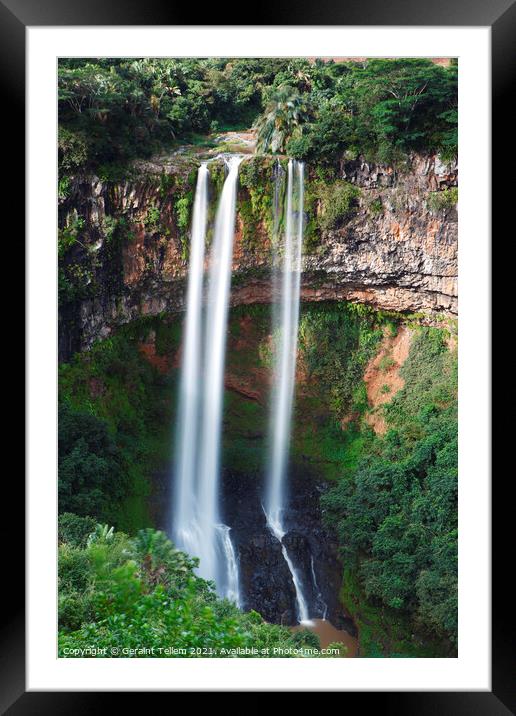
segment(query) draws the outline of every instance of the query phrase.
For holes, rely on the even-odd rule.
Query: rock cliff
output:
[[[188,230],[198,158],[178,155],[135,164],[123,178],[74,177],[60,194],[59,207],[60,301],[60,358],[65,361],[75,351],[88,348],[96,339],[106,337],[116,326],[142,316],[181,311],[184,306],[185,281],[188,270]],[[317,221],[322,210],[321,202],[310,191],[310,183],[324,181],[316,168],[308,167],[307,194],[315,230],[306,244],[303,266],[302,299],[309,301],[344,299],[367,303],[378,308],[405,313],[422,313],[421,319],[433,323],[457,316],[457,214],[453,189],[457,184],[457,166],[443,164],[437,156],[412,156],[403,169],[369,164],[362,159],[342,160],[337,179],[358,187],[352,211],[332,226]],[[241,182],[233,264],[232,305],[270,301],[271,297],[271,255],[272,159],[250,155],[242,164],[247,166]],[[213,161],[212,197],[220,190],[224,163]]]

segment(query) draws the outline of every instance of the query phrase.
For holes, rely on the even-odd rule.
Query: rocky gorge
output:
[[[367,424],[379,435],[386,431],[385,421],[374,412],[405,385],[399,372],[407,358],[413,334],[403,323],[439,327],[453,325],[457,317],[457,165],[443,163],[437,155],[411,155],[401,167],[373,164],[361,157],[341,159],[338,171],[329,175],[320,167],[307,167],[305,211],[307,220],[301,286],[301,306],[316,307],[363,306],[396,321],[395,336],[377,330],[374,346],[360,358],[360,374],[354,375],[353,389],[364,379],[366,393],[363,405],[349,394],[340,408],[331,407],[331,377],[312,375],[309,352],[302,340],[297,372],[286,543],[310,589],[309,599],[317,618],[326,618],[355,637],[361,616],[353,613],[352,598],[341,598],[342,561],[335,533],[324,525],[320,499],[343,469],[363,412]],[[201,160],[209,160],[211,195],[219,194],[225,166],[219,157],[179,152],[132,164],[122,176],[83,174],[71,177],[60,193],[59,206],[60,309],[59,358],[66,365],[75,354],[88,355],[94,347],[129,326],[140,358],[154,369],[161,393],[164,381],[175,382],[181,359],[180,330],[185,306],[189,229],[196,172]],[[226,397],[223,443],[222,508],[239,556],[245,610],[257,610],[270,624],[295,624],[293,584],[278,544],[268,531],[262,506],[264,454],[267,430],[266,409],[270,387],[270,303],[276,300],[272,283],[274,172],[284,159],[248,154],[241,164],[230,300],[232,306],[224,382]],[[172,418],[168,411],[163,426],[152,426],[167,457],[145,475],[149,485],[135,496],[150,508],[137,526],[148,524],[167,530],[171,496],[169,452]],[[92,400],[108,400],[109,388],[103,375],[88,378],[87,391]],[[359,353],[360,333],[352,350]]]

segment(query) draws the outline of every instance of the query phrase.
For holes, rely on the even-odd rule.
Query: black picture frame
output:
[[[507,166],[514,166],[513,115],[509,110],[515,75],[516,0],[435,0],[428,2],[421,0],[364,0],[360,2],[321,0],[311,3],[295,3],[291,0],[276,0],[275,4],[261,3],[258,17],[247,17],[247,25],[490,26],[492,34],[493,146],[492,176],[498,178]],[[23,193],[25,166],[24,159],[25,133],[25,33],[27,26],[110,25],[192,25],[199,13],[195,8],[157,0],[16,0],[0,0],[0,76],[9,124],[9,144],[16,148],[8,170],[2,173],[4,203],[16,217],[16,244],[22,245],[21,235],[25,210]],[[512,543],[512,505],[505,497],[504,479],[510,479],[507,471],[493,485],[493,516],[492,692],[347,692],[345,708],[349,711],[351,698],[360,698],[360,708],[370,708],[373,712],[411,716],[436,714],[505,716],[515,711],[514,665],[511,659],[511,592],[505,583],[507,576],[506,545]],[[3,520],[4,538],[4,578],[0,662],[0,711],[15,716],[26,714],[81,714],[102,712],[106,707],[120,709],[119,694],[91,692],[25,692],[24,572],[23,542],[19,534],[13,539],[12,530],[16,527],[18,534],[24,519],[24,480],[13,472],[7,473],[10,491],[7,523]],[[513,183],[497,183],[492,198],[493,233],[513,202]],[[203,8],[203,25],[233,24],[230,19],[243,17],[236,6]],[[133,709],[138,696],[130,693]],[[500,436],[495,446],[505,444]]]

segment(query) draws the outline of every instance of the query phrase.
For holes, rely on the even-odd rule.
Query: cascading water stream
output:
[[[238,564],[230,536],[230,528],[221,523],[219,513],[219,472],[225,348],[235,220],[238,171],[241,157],[231,157],[226,162],[229,170],[222,191],[217,211],[211,255],[204,340],[204,353],[201,352],[201,313],[203,265],[207,210],[207,168],[200,167],[194,209],[185,337],[178,418],[178,456],[176,470],[176,500],[174,514],[174,533],[178,546],[200,559],[198,575],[215,582],[218,593],[240,604]]]
[[[216,525],[217,535],[221,547],[223,559],[226,569],[226,578],[223,587],[223,593],[226,598],[236,604],[239,608],[241,604],[239,581],[238,562],[230,535],[230,527],[223,524]]]
[[[313,555],[311,555],[310,560],[311,571],[312,581],[314,589],[316,596],[316,606],[322,613],[322,619],[326,620],[328,611],[328,607],[324,599],[321,591],[318,584],[315,572],[314,562]]]
[[[277,277],[273,280],[281,295],[281,308],[273,311],[273,330],[275,338],[279,335],[279,345],[276,350],[275,369],[276,378],[272,404],[270,434],[270,459],[268,473],[268,486],[264,510],[268,526],[271,532],[281,544],[282,552],[292,577],[296,595],[297,617],[300,622],[309,622],[308,605],[304,594],[302,581],[289,555],[283,540],[286,533],[283,522],[283,514],[285,498],[285,480],[289,448],[297,350],[301,261],[304,221],[304,164],[290,160],[288,164],[285,230],[285,238],[281,263],[281,286]],[[278,195],[277,185],[274,196]],[[279,224],[276,218],[275,225]]]
[[[186,301],[186,309],[177,419],[175,461],[175,497],[172,524],[174,539],[178,547],[195,556],[199,539],[199,526],[197,520],[196,479],[198,452],[196,442],[199,426],[202,394],[201,387],[201,368],[202,292],[208,205],[208,167],[203,163],[198,171],[193,213],[188,281]]]
[[[228,310],[235,222],[237,185],[240,157],[231,157],[227,162],[229,171],[223,187],[216,215],[209,279],[206,324],[204,379],[204,395],[200,441],[198,505],[200,535],[199,550],[201,576],[215,581],[222,593],[227,594],[230,589],[238,594],[238,574],[235,579],[236,562],[230,566],[231,555],[227,548],[227,541],[220,539],[221,534],[226,535],[226,531],[218,528],[220,524],[219,509],[219,469],[222,420],[224,367]]]

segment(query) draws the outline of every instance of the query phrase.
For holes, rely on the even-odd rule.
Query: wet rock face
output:
[[[223,480],[222,516],[225,523],[231,526],[231,535],[238,558],[244,610],[257,610],[269,622],[287,625],[297,624],[296,595],[291,574],[283,555],[281,545],[268,529],[262,507],[263,497],[263,484],[257,477],[225,472]],[[310,616],[314,618],[326,617],[336,626],[349,628],[350,624],[339,603],[338,596],[341,583],[342,567],[337,556],[337,546],[332,536],[322,525],[318,498],[324,487],[315,480],[294,470],[290,477],[290,497],[287,502],[284,521],[287,532],[283,539],[289,555],[300,577]]]
[[[356,210],[343,224],[322,232],[316,243],[304,256],[301,296],[306,301],[347,300],[365,303],[381,309],[425,314],[427,322],[439,323],[443,316],[455,317],[457,313],[457,213],[455,208],[430,209],[428,200],[430,193],[457,186],[457,166],[443,164],[437,156],[423,157],[413,156],[403,170],[368,163],[361,159],[341,162],[339,177],[361,188]],[[62,305],[60,319],[60,359],[67,360],[74,351],[86,349],[97,339],[108,336],[117,326],[143,316],[183,311],[188,266],[184,231],[178,225],[177,194],[174,189],[164,189],[163,176],[172,176],[175,167],[172,158],[169,163],[146,164],[124,182],[102,182],[96,177],[82,177],[74,179],[69,196],[60,202],[59,224],[62,229],[81,216],[85,223],[80,242],[69,247],[65,260],[85,282],[72,303]],[[237,214],[231,298],[232,305],[269,302],[271,297],[271,246],[266,228],[258,222],[252,229],[253,241],[245,230],[245,213]],[[124,228],[109,236],[107,229],[112,221],[122,219]],[[186,168],[195,175],[195,165]]]
[[[291,575],[282,553],[281,545],[272,535],[267,527],[262,506],[264,492],[263,481],[258,475],[224,471],[222,479],[221,519],[231,527],[231,537],[238,561],[242,599],[242,607],[245,611],[256,610],[269,622],[290,626],[297,624],[296,595]],[[325,617],[335,626],[356,636],[356,629],[351,619],[344,612],[339,600],[343,566],[338,558],[336,539],[322,525],[318,498],[326,488],[311,475],[293,470],[289,478],[290,497],[285,514],[285,525],[287,532],[284,539],[289,555],[301,578],[310,616],[315,619]],[[169,508],[171,498],[171,489],[168,472],[153,476],[154,489],[148,503],[154,526],[169,532]]]

